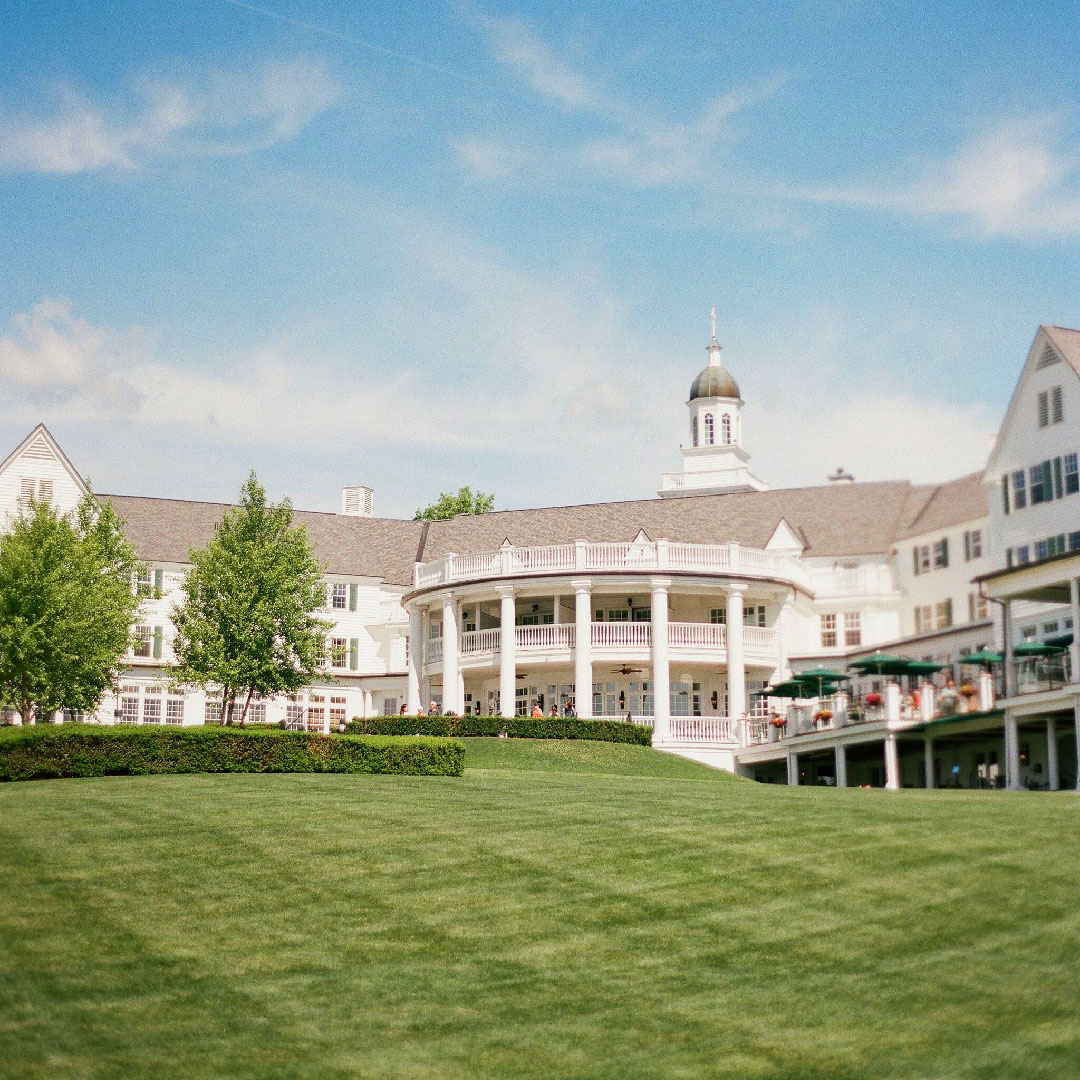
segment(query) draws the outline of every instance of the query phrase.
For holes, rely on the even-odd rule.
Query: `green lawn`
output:
[[[643,748],[608,744],[469,740],[465,778],[326,775],[152,776],[0,785],[0,1075],[12,1078],[503,1078],[1067,1078],[1080,1072],[1080,800],[1069,794],[789,789],[751,784]]]

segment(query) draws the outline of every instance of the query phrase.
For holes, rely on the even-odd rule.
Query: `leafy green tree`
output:
[[[18,710],[25,724],[50,715],[57,710],[93,711],[117,678],[123,656],[132,640],[132,624],[139,604],[132,587],[138,560],[124,533],[123,524],[110,503],[100,504],[88,493],[72,514],[61,514],[47,502],[34,501],[16,517],[9,532],[0,537],[0,696],[5,706]]]
[[[494,505],[494,495],[478,492],[474,495],[469,486],[462,486],[457,493],[442,493],[436,502],[416,512],[413,520],[444,520],[463,514],[481,514],[490,512]]]
[[[176,683],[204,687],[212,685],[222,690],[222,722],[243,724],[253,699],[299,691],[321,671],[325,662],[327,624],[314,614],[325,602],[323,571],[303,526],[294,524],[291,503],[268,504],[265,491],[252,472],[242,490],[239,505],[229,509],[206,547],[190,551],[191,568],[183,583],[184,601],[173,610]]]

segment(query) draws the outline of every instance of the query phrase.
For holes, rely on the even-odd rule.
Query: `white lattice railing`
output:
[[[497,651],[500,646],[500,628],[490,628],[476,631],[466,631],[461,634],[461,651],[462,655]]]
[[[593,647],[650,647],[652,640],[652,625],[647,622],[593,622],[591,641]]]
[[[523,626],[516,627],[515,635],[518,648],[527,649],[531,648],[544,649],[573,648],[575,639],[575,626],[571,624]]]
[[[443,653],[443,643],[441,638],[429,639],[425,644],[425,650],[424,655],[426,663],[437,663],[442,661]]]
[[[683,648],[714,649],[724,648],[725,642],[725,628],[722,624],[675,622],[670,622],[668,630],[668,640],[671,647]]]
[[[507,546],[494,551],[461,555],[452,554],[414,567],[414,585],[418,590],[456,582],[526,575],[600,571],[673,570],[706,574],[735,574],[740,576],[776,579],[809,589],[811,573],[797,559],[785,554],[742,547],[736,543],[715,545],[679,543],[661,540],[638,542],[587,542],[529,547]]]
[[[770,740],[770,722],[766,720],[748,720],[746,723],[746,741],[748,745],[756,745],[766,743]]]
[[[736,725],[732,719],[725,717],[670,717],[669,726],[671,739],[678,741],[716,743],[736,743]]]
[[[743,626],[743,644],[745,649],[772,652],[778,648],[778,633],[776,629],[771,627],[765,627]]]

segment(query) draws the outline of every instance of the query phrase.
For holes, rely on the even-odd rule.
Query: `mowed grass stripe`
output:
[[[1080,937],[1074,796],[800,790],[757,786],[644,748],[603,744],[553,744],[470,739],[465,778],[250,776],[113,778],[0,787],[0,867],[8,896],[0,942],[0,1035],[13,1076],[558,1077],[1070,1076],[1080,1043],[1074,995]]]

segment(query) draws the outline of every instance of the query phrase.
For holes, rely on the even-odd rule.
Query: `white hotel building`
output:
[[[681,472],[664,474],[658,498],[484,514],[426,523],[373,517],[370,489],[344,488],[340,514],[296,511],[325,563],[331,647],[326,676],[295,697],[259,703],[259,718],[326,730],[351,717],[416,711],[433,698],[444,711],[513,715],[573,702],[579,716],[622,716],[653,727],[653,745],[764,780],[890,786],[1079,786],[1080,666],[1075,631],[1080,622],[1080,331],[1040,326],[984,472],[933,486],[900,481],[860,483],[840,471],[821,486],[770,491],[751,471],[742,428],[742,398],[714,336],[687,402],[690,419]],[[197,724],[216,719],[220,707],[212,695],[170,687],[172,611],[192,548],[206,543],[226,508],[220,504],[101,494],[115,505],[147,570],[136,647],[119,684],[95,716],[100,722]],[[949,673],[978,692],[942,717],[932,686],[902,687],[885,676],[856,680],[850,693],[815,701],[763,698],[755,692],[816,665],[837,669],[874,651],[949,665],[935,680],[940,689]],[[0,465],[0,510],[12,516],[31,495],[70,509],[84,492],[83,481],[48,431],[40,425]],[[980,647],[1005,650],[1005,684],[957,661]],[[1030,657],[1031,643],[1050,640],[1067,650],[1044,658]]]

